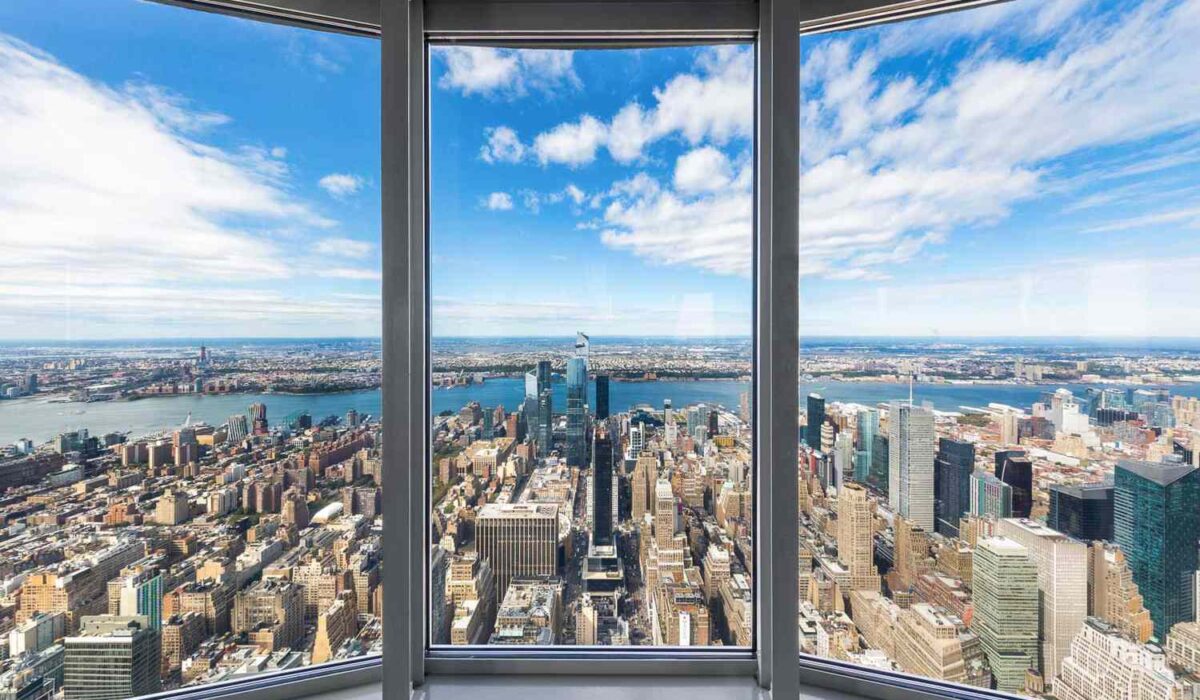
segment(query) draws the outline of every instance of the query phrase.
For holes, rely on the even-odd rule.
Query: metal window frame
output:
[[[797,618],[798,538],[787,536],[799,516],[794,479],[798,409],[798,289],[800,37],[968,8],[1006,0],[489,0],[153,0],[159,3],[318,30],[382,38],[382,220],[384,414],[404,418],[384,422],[384,480],[404,494],[384,501],[384,522],[397,524],[384,539],[385,580],[401,583],[384,596],[384,621],[392,620],[383,654],[150,696],[201,700],[296,697],[380,681],[388,697],[408,694],[430,676],[450,674],[650,675],[751,676],[774,698],[798,698],[803,685],[891,700],[926,698],[996,699],[1014,696],[800,655],[794,625],[774,623]],[[756,566],[755,647],[748,652],[646,649],[636,651],[540,650],[535,654],[478,648],[430,653],[426,647],[426,531],[428,432],[429,317],[426,135],[428,111],[426,48],[430,40],[507,45],[635,46],[753,40],[756,54],[755,127],[754,370]]]

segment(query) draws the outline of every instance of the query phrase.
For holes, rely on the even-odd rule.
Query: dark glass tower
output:
[[[1012,517],[1021,518],[1029,518],[1032,510],[1033,495],[1032,479],[1033,475],[1032,462],[1022,450],[1005,450],[996,452],[995,457],[995,476],[1012,487]]]
[[[814,450],[821,450],[821,426],[825,420],[825,399],[819,395],[814,393],[807,396],[807,415],[805,431],[805,443]]]
[[[597,429],[593,442],[592,459],[593,477],[592,548],[614,545],[613,478],[613,447],[611,438],[605,429]]]
[[[552,391],[548,388],[539,394],[537,409],[537,425],[536,438],[538,442],[538,457],[543,458],[548,457],[551,450],[553,438],[552,397]]]
[[[889,489],[889,440],[886,435],[877,433],[873,440],[870,469],[867,483],[887,497]]]
[[[1122,459],[1115,470],[1114,501],[1114,539],[1125,553],[1131,572],[1153,621],[1155,635],[1161,642],[1175,623],[1194,620],[1193,576],[1200,563],[1197,552],[1200,527],[1200,469],[1177,462],[1157,463]]]
[[[949,537],[957,537],[959,533],[959,519],[969,510],[970,494],[970,476],[974,469],[975,449],[972,443],[944,438],[940,438],[935,463],[935,531]]]
[[[1046,524],[1053,529],[1085,542],[1097,540],[1113,541],[1114,486],[1110,484],[1098,483],[1082,485],[1051,485],[1049,492],[1049,512]]]
[[[610,379],[608,375],[603,375],[597,374],[595,380],[595,418],[599,421],[609,418],[609,399]]]

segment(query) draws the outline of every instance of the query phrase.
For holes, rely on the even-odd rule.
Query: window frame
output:
[[[159,3],[317,30],[381,38],[382,126],[381,132],[383,364],[383,413],[403,418],[383,423],[385,482],[408,497],[384,498],[384,538],[385,580],[401,583],[384,596],[384,623],[389,635],[382,654],[156,694],[152,698],[275,700],[381,681],[386,695],[406,694],[436,676],[533,674],[571,675],[750,676],[774,698],[799,698],[801,684],[889,700],[924,698],[1003,698],[1015,696],[799,654],[795,625],[773,623],[798,618],[798,537],[788,535],[799,521],[795,477],[797,450],[799,333],[798,264],[801,40],[803,36],[971,8],[1004,0],[470,0],[152,0]],[[431,41],[514,46],[552,45],[566,47],[678,45],[732,40],[753,40],[755,53],[754,369],[753,386],[755,493],[755,645],[749,650],[572,650],[428,649],[426,575],[429,435],[428,132],[428,47]]]

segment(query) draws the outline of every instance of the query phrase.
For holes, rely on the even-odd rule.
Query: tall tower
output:
[[[616,505],[613,497],[615,492],[614,484],[613,453],[612,440],[606,428],[598,428],[593,441],[592,460],[591,499],[592,541],[592,548],[614,546],[614,539]]]
[[[934,475],[935,435],[933,414],[930,410],[898,402],[892,402],[889,417],[889,503],[895,512],[921,527],[927,532],[933,532],[935,523],[934,502]]]
[[[1020,518],[1029,518],[1032,512],[1033,494],[1033,478],[1032,461],[1028,458],[1023,450],[1005,450],[996,452],[995,457],[995,475],[1000,479],[1012,487],[1013,509],[1013,516]]]
[[[969,510],[970,496],[970,476],[974,470],[975,450],[973,443],[942,438],[938,442],[938,450],[935,462],[935,488],[937,500],[935,507],[935,531],[949,537],[957,537],[960,518]]]
[[[1153,621],[1155,635],[1162,641],[1174,623],[1194,620],[1193,574],[1198,568],[1197,543],[1200,539],[1200,469],[1180,462],[1156,463],[1121,459],[1115,472],[1114,515],[1114,538],[1127,557],[1127,562]]]
[[[861,483],[866,483],[869,477],[874,451],[875,438],[879,431],[879,412],[872,408],[868,408],[857,413],[855,469],[855,480]]]
[[[807,406],[805,436],[805,442],[813,450],[821,450],[821,426],[825,420],[825,399],[818,394],[812,393],[807,398]]]
[[[609,401],[610,379],[608,375],[597,374],[595,378],[595,417],[598,422],[607,419],[610,414]]]
[[[575,356],[568,360],[566,381],[567,397],[566,419],[567,465],[585,467],[587,458],[586,421],[588,358],[590,342],[587,336],[580,331],[575,342]]]

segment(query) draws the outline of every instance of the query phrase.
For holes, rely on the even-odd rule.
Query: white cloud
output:
[[[494,192],[485,197],[484,206],[488,209],[496,211],[503,210],[509,210],[513,209],[513,201],[510,194],[503,192]]]
[[[574,184],[568,184],[563,193],[568,197],[577,205],[582,205],[587,197],[585,192]]]
[[[540,164],[556,163],[576,167],[589,163],[594,160],[597,150],[604,142],[607,136],[607,130],[604,124],[590,115],[585,114],[575,123],[562,124],[547,132],[538,135],[533,142],[533,150]]]
[[[728,187],[731,181],[731,165],[723,152],[711,146],[705,146],[690,151],[677,159],[674,174],[674,186],[683,193],[692,193],[721,190]]]
[[[461,91],[465,95],[478,94],[488,96],[520,96],[531,90],[546,92],[565,87],[578,87],[580,83],[573,66],[574,52],[565,50],[520,50],[485,47],[436,47],[431,54],[445,62],[445,71],[439,82],[439,87]]]
[[[20,319],[10,332],[51,337],[136,318],[152,323],[162,322],[166,301],[210,297],[209,303],[174,308],[180,318],[209,318],[205,331],[215,330],[233,312],[220,300],[224,294],[251,305],[256,294],[272,297],[263,310],[295,308],[281,291],[264,292],[264,284],[286,289],[288,278],[310,265],[303,257],[308,246],[294,246],[292,242],[336,225],[288,193],[286,153],[277,147],[218,147],[198,140],[198,134],[228,121],[190,108],[187,100],[164,89],[144,84],[114,88],[85,78],[36,49],[0,33],[0,198],[0,247],[7,262],[3,273],[5,316]],[[259,323],[243,328],[226,327],[226,335],[252,331],[273,332],[271,324]],[[155,336],[161,328],[138,324],[139,332]],[[291,297],[307,303],[314,300],[299,289]],[[289,246],[276,237],[283,229],[289,231]]]
[[[317,184],[333,197],[342,198],[352,195],[361,190],[365,183],[364,179],[355,175],[344,173],[331,173],[321,177]]]
[[[535,138],[534,147],[541,163],[557,163],[577,166],[592,162],[600,146],[605,146],[613,158],[620,163],[630,163],[642,159],[646,145],[675,134],[695,146],[706,140],[722,146],[732,140],[750,138],[753,126],[753,53],[745,47],[723,46],[701,52],[693,72],[678,75],[653,91],[654,105],[645,108],[636,101],[625,105],[607,124],[585,114],[579,122],[561,124]],[[539,142],[547,145],[545,156],[538,146]]]
[[[517,163],[525,157],[526,149],[513,128],[505,126],[491,128],[485,129],[486,143],[481,149],[480,155],[481,159],[488,163],[504,162],[509,163]]]
[[[351,258],[363,258],[369,255],[375,248],[374,244],[364,241],[341,237],[330,237],[317,240],[313,247],[313,252],[320,256],[331,256]]]

